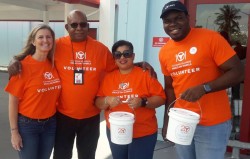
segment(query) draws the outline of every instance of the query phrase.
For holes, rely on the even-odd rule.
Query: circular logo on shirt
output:
[[[44,78],[47,79],[52,79],[53,78],[53,74],[50,72],[45,72],[44,74]]]
[[[191,53],[189,54],[196,54],[197,52],[197,48],[195,47],[191,47],[189,52]]]
[[[86,59],[86,52],[81,51],[77,51],[79,52],[76,52],[76,58],[78,59],[82,59],[80,60],[85,59]]]

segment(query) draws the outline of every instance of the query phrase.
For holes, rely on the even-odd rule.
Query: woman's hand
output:
[[[128,102],[128,105],[132,108],[137,108],[141,106],[141,101],[143,100],[139,97],[134,97],[136,98],[129,98],[127,104]]]
[[[119,97],[111,96],[107,96],[106,98],[106,102],[109,106],[110,110],[111,109],[116,106],[122,103]]]
[[[22,139],[18,131],[19,130],[14,130],[16,131],[12,131],[11,134],[11,140],[12,146],[15,150],[20,151],[21,151],[21,149],[23,146]]]

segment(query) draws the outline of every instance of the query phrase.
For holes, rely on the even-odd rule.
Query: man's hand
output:
[[[142,62],[136,63],[135,65],[142,68],[144,70],[149,70],[150,75],[154,78],[157,79],[157,75],[156,72],[155,72],[153,67],[148,63],[144,61]]]
[[[163,124],[162,133],[162,137],[164,141],[168,140],[166,138],[167,129],[167,125],[165,124]]]
[[[22,68],[21,63],[20,61],[13,59],[12,59],[9,64],[8,68],[9,78],[11,78],[11,77],[20,73]]]
[[[205,93],[205,91],[203,87],[203,85],[197,85],[199,86],[192,87],[188,89],[181,94],[181,99],[185,100],[189,102],[195,102],[201,98]]]

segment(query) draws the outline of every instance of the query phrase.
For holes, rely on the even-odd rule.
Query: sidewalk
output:
[[[113,159],[111,155],[111,151],[110,150],[108,141],[106,135],[106,123],[104,119],[103,121],[103,114],[101,114],[100,133],[100,135],[96,152],[96,159]],[[174,152],[173,146],[172,144],[168,144],[163,141],[157,141],[156,148],[155,146],[154,158],[152,159],[177,159],[177,157],[175,153]],[[77,151],[75,146],[74,144],[73,155],[72,159],[78,159],[77,156]],[[52,159],[52,158],[53,157],[49,158]]]
[[[111,153],[106,135],[106,124],[105,120],[101,122],[100,127],[100,136],[96,153],[96,159],[112,159]],[[163,141],[157,141],[156,148],[155,146],[154,158],[152,159],[177,159],[177,157],[174,151],[173,146],[172,144],[168,144]],[[72,159],[78,159],[76,158],[78,157],[74,158]],[[102,119],[102,116],[101,117]]]

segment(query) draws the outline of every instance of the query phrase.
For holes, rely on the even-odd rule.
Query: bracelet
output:
[[[14,131],[18,130],[18,128],[11,128],[10,130],[11,132]]]

